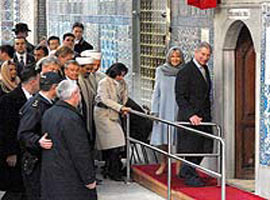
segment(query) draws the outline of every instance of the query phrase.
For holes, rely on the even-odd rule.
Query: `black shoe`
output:
[[[194,177],[199,178],[199,176],[196,171],[195,169],[190,166],[184,165],[185,166],[181,167],[180,173],[178,175],[179,179],[180,178],[188,179]]]
[[[109,178],[114,181],[123,181],[125,180],[121,177],[123,176],[110,175],[109,174]]]
[[[185,180],[185,184],[193,187],[202,187],[206,185],[201,181],[199,177],[191,177],[186,179]]]

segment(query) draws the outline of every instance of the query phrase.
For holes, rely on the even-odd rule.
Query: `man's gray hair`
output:
[[[204,41],[202,42],[197,46],[196,50],[198,50],[198,51],[203,48],[206,48],[210,50],[210,53],[212,53],[212,48],[210,44],[208,42]]]
[[[75,60],[70,60],[66,62],[64,66],[66,70],[68,68],[70,64],[77,65],[79,67],[80,67],[79,63]]]
[[[77,91],[79,89],[76,83],[73,82],[69,80],[64,80],[60,82],[56,89],[57,97],[61,100],[67,100],[71,99],[73,93]]]
[[[42,61],[42,67],[46,66],[53,65],[55,64],[60,66],[60,63],[56,56],[50,55],[52,56],[46,57],[47,58]]]

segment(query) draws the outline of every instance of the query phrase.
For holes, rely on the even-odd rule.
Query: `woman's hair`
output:
[[[176,46],[174,46],[170,48],[167,53],[166,58],[166,63],[171,64],[171,57],[174,51],[175,52],[179,52],[181,60],[181,63],[179,64],[183,64],[185,63],[184,58],[183,52],[181,51],[180,47]]]
[[[112,78],[115,79],[116,77],[117,76],[122,75],[124,73],[125,76],[128,72],[128,68],[122,63],[115,63],[109,67],[106,72],[106,76],[107,75]]]

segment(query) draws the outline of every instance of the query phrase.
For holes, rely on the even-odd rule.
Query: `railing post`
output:
[[[221,199],[224,200],[226,199],[226,180],[225,165],[225,143],[223,139],[221,140],[222,152],[222,158],[221,156],[222,161],[221,176]]]
[[[168,159],[167,163],[168,167],[167,182],[168,187],[167,188],[167,200],[170,200],[171,198],[171,178],[172,174],[171,169],[171,159],[168,155],[167,159]],[[170,156],[171,152],[171,138],[172,130],[171,132],[172,127],[168,125],[167,126],[167,131],[168,153]]]
[[[130,114],[127,114],[127,137],[126,135],[127,139],[126,141],[127,145],[126,143],[127,147],[127,157],[126,161],[127,169],[127,183],[130,182],[130,162],[131,164],[130,155],[130,149],[131,151],[130,141],[129,136],[130,138]]]
[[[221,142],[217,141],[217,155],[218,153],[217,162],[217,169],[218,173],[220,173],[221,175],[222,167],[221,163],[222,157],[220,151],[221,153],[221,144],[222,146]],[[216,124],[216,129],[218,133],[217,134],[220,138],[221,136],[221,128],[217,125]],[[221,181],[222,180],[218,179],[218,186],[221,186]]]

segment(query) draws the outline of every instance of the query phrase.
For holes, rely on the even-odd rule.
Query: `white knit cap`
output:
[[[81,51],[81,56],[84,57],[91,57],[96,60],[101,60],[101,53],[95,50],[86,50],[82,52]]]
[[[76,60],[79,64],[80,65],[93,64],[94,60],[92,57],[76,57]]]

